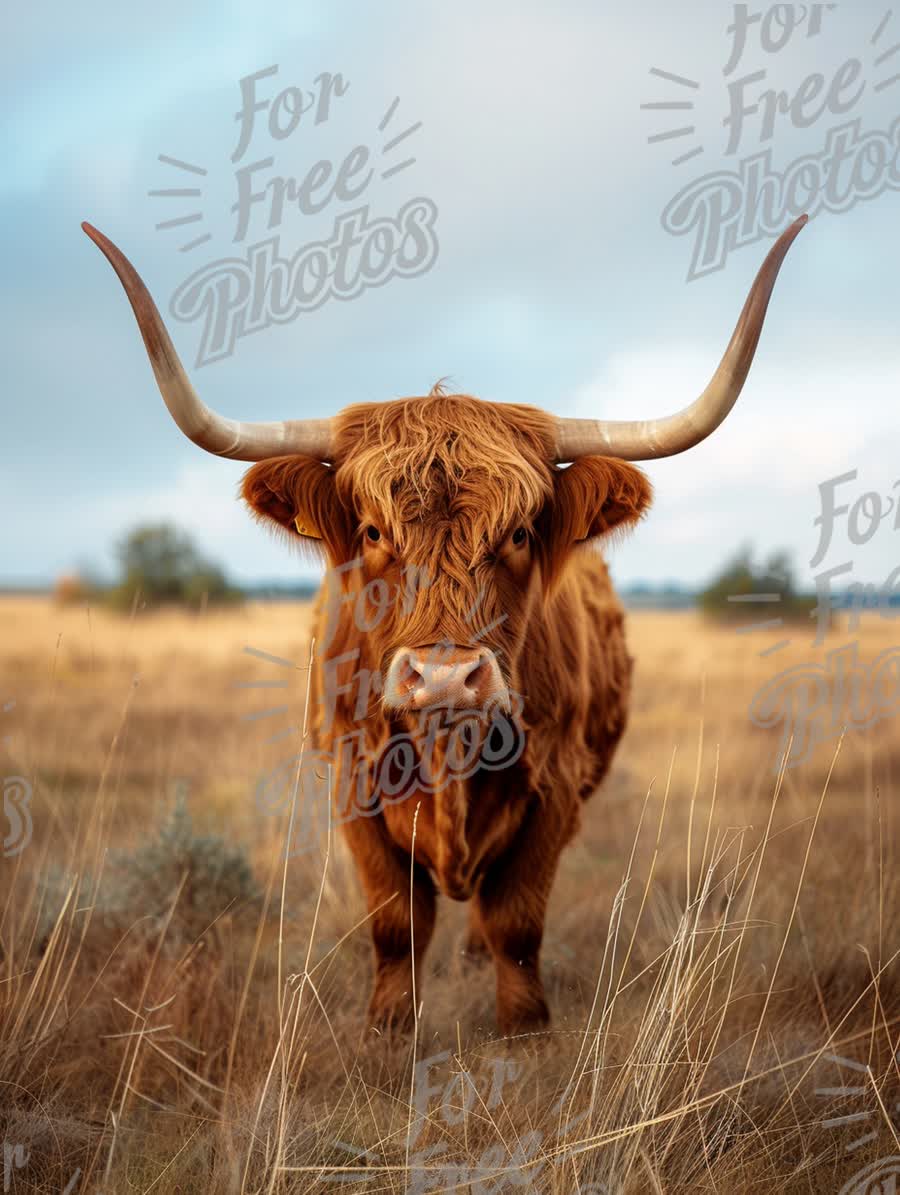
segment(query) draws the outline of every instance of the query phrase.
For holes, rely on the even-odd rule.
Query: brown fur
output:
[[[509,688],[522,695],[525,750],[513,767],[453,781],[434,792],[419,789],[367,816],[352,816],[342,826],[368,901],[375,952],[375,980],[370,1012],[380,1023],[408,1022],[411,1012],[413,938],[417,973],[434,925],[437,889],[455,899],[471,899],[470,945],[489,949],[496,965],[498,1026],[506,1033],[544,1022],[549,1018],[537,965],[546,907],[561,850],[578,829],[581,804],[603,779],[626,723],[632,662],[626,651],[622,613],[602,558],[590,542],[634,524],[650,503],[650,485],[639,470],[617,459],[585,458],[564,469],[552,464],[553,418],[530,407],[488,403],[435,389],[428,397],[351,407],[338,415],[334,460],[329,466],[300,456],[267,460],[250,469],[242,491],[253,510],[300,542],[295,517],[322,544],[332,567],[358,558],[359,563],[323,587],[316,614],[317,657],[313,717],[318,746],[328,754],[341,737],[358,732],[374,760],[391,735],[414,730],[408,719],[381,706],[377,678],[400,646],[483,644],[494,651]],[[346,815],[354,798],[346,764],[335,761],[335,810]],[[416,742],[431,768],[441,769],[443,746]],[[518,526],[529,530],[528,545],[514,548],[510,536]],[[383,533],[378,545],[365,538],[369,524]]]

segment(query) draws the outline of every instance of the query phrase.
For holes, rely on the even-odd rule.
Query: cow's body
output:
[[[370,911],[376,970],[372,1014],[381,1021],[406,1020],[411,1012],[411,948],[420,962],[434,927],[436,893],[471,902],[469,947],[490,950],[497,968],[498,1022],[505,1032],[545,1021],[547,1012],[537,967],[547,902],[561,850],[578,829],[582,803],[603,779],[626,723],[632,662],[626,651],[623,613],[597,548],[581,548],[568,556],[549,596],[532,570],[524,581],[521,608],[505,610],[489,602],[490,622],[509,614],[515,619],[514,636],[501,647],[506,673],[522,702],[525,750],[511,766],[443,784],[434,793],[413,785],[368,817],[359,812],[371,799],[356,792],[359,775],[346,776],[351,756],[340,749],[362,731],[369,757],[376,758],[388,740],[409,730],[416,719],[382,708],[377,692],[365,701],[365,678],[384,666],[385,639],[361,628],[359,597],[372,575],[364,566],[325,581],[316,610],[315,636],[326,647],[317,654],[311,719],[318,752],[334,762],[332,782],[336,814],[355,861]],[[422,497],[415,514],[449,541],[424,566],[435,570],[431,582],[414,600],[442,593],[441,555],[453,553],[453,504],[440,516],[447,495],[417,478]],[[438,395],[412,402],[433,405],[439,397],[445,417],[436,419],[430,452],[420,454],[439,475],[445,468],[446,407],[465,404],[479,416],[490,414],[482,435],[496,444],[498,408],[469,399]],[[465,503],[466,482],[483,489],[484,477],[468,478],[463,464],[455,497]],[[470,633],[476,641],[486,621],[481,615],[471,619]],[[342,466],[359,468],[352,448]],[[368,437],[357,428],[351,442],[364,445]],[[476,440],[470,413],[468,446]],[[440,763],[431,758],[431,774],[441,773]],[[460,642],[460,632],[450,626],[450,639]],[[414,907],[410,908],[411,853]],[[440,739],[430,754],[441,753]],[[535,467],[523,458],[521,469]]]

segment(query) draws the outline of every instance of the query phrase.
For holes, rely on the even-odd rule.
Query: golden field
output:
[[[554,1023],[547,1033],[500,1041],[493,1025],[493,970],[462,953],[465,909],[444,901],[426,970],[416,1037],[383,1037],[365,1025],[370,963],[364,906],[339,838],[302,850],[287,807],[266,805],[259,785],[300,748],[309,649],[308,606],[254,603],[223,613],[120,616],[82,606],[57,608],[47,598],[0,599],[0,745],[8,797],[6,857],[0,858],[0,1189],[18,1192],[298,1192],[513,1191],[618,1193],[887,1191],[898,1139],[900,999],[895,835],[900,759],[896,714],[816,745],[804,762],[778,770],[778,730],[753,726],[747,712],[759,688],[785,669],[823,660],[826,652],[859,637],[861,662],[894,647],[894,624],[872,613],[856,633],[839,627],[822,649],[807,628],[746,634],[707,625],[694,613],[632,613],[629,643],[637,664],[631,724],[607,782],[586,806],[582,836],[565,852],[550,907],[542,962]],[[23,845],[15,785],[30,784],[30,839]],[[763,655],[788,633],[791,645]]]

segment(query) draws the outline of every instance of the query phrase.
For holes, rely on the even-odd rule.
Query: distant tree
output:
[[[698,596],[699,606],[708,614],[719,616],[740,612],[741,603],[729,603],[729,597],[754,593],[754,575],[752,549],[749,545],[745,545],[728,561],[710,583]]]
[[[84,559],[75,564],[73,568],[57,577],[53,586],[53,595],[57,604],[62,605],[88,604],[95,603],[101,599],[109,587],[109,580],[103,576],[101,572],[91,560]]]
[[[166,604],[181,604],[196,608],[208,605],[236,602],[241,598],[240,592],[229,585],[223,571],[203,557],[186,534],[169,524],[138,526],[122,540],[116,551],[121,571],[121,580],[110,592],[110,602],[119,609],[154,607]]]
[[[777,550],[760,564],[755,563],[751,545],[745,545],[731,558],[698,597],[698,605],[708,615],[717,619],[731,619],[747,622],[760,621],[768,617],[792,620],[809,618],[816,604],[815,597],[801,595],[796,589],[794,568],[789,553]],[[753,594],[770,596],[770,600],[758,603],[735,600]]]
[[[89,601],[95,595],[91,585],[79,574],[74,572],[60,575],[54,583],[53,590],[54,601],[59,605],[73,605]]]

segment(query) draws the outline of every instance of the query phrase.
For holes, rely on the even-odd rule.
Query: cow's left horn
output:
[[[328,461],[331,448],[331,425],[328,419],[246,423],[225,418],[208,408],[197,395],[181,363],[153,299],[139,275],[125,255],[107,238],[88,223],[83,223],[82,228],[109,260],[120,280],[133,309],[160,391],[170,413],[182,432],[203,449],[219,456],[246,461],[256,461],[271,457],[296,453]]]
[[[560,462],[573,461],[585,455],[601,455],[630,460],[646,460],[675,455],[693,447],[713,432],[727,416],[740,394],[752,363],[777,275],[788,250],[809,217],[803,215],[782,234],[768,254],[753,284],[727,349],[709,385],[695,402],[677,413],[661,419],[645,421],[603,421],[575,418],[558,418],[556,459]]]

